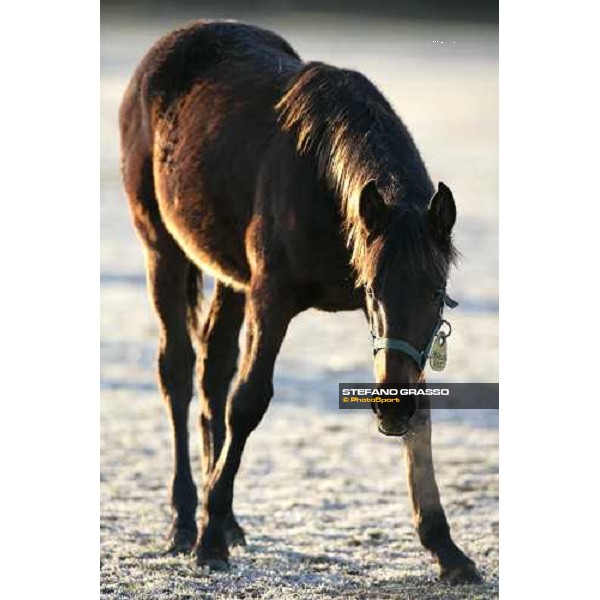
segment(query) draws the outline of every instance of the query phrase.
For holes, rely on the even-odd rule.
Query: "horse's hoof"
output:
[[[218,521],[217,522],[207,519],[198,538],[195,552],[196,554],[196,564],[201,567],[207,567],[212,571],[225,571],[229,569],[228,559],[229,554],[224,527],[222,522]]]
[[[452,585],[473,584],[479,584],[483,583],[483,578],[472,561],[471,561],[450,567],[441,569],[440,580],[445,583]]]
[[[202,553],[198,553],[196,557],[196,564],[201,567],[207,567],[212,572],[224,572],[229,571],[230,568],[228,560],[222,558],[210,557],[204,557]]]
[[[193,549],[197,540],[197,529],[193,528],[173,528],[169,535],[166,551],[169,554],[189,554]]]
[[[225,530],[225,536],[228,547],[246,546],[247,544],[245,537],[245,532],[236,522]]]

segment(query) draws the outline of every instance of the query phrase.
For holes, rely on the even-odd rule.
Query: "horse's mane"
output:
[[[446,273],[455,253],[452,246],[445,252],[437,248],[427,230],[424,215],[433,193],[433,187],[419,153],[410,134],[385,98],[369,80],[358,72],[340,69],[320,63],[308,63],[294,79],[290,87],[276,107],[283,130],[294,132],[298,152],[315,157],[320,176],[340,200],[342,217],[349,247],[352,253],[351,263],[357,272],[357,285],[372,282],[390,236],[394,234],[394,246],[401,245],[408,263],[416,267]],[[384,232],[373,240],[364,229],[358,214],[359,196],[365,185],[371,180],[375,182],[386,203],[393,206],[395,217]]]

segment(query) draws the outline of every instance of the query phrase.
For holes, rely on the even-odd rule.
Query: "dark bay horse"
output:
[[[228,566],[228,546],[244,543],[244,534],[232,512],[234,480],[247,438],[260,422],[272,397],[274,363],[292,317],[311,307],[329,311],[363,309],[379,339],[400,338],[413,348],[424,348],[440,316],[440,300],[454,255],[451,233],[457,215],[452,193],[441,183],[435,191],[411,135],[377,88],[361,74],[316,62],[304,63],[284,39],[263,29],[231,22],[196,22],[165,36],[154,45],[138,66],[123,98],[120,113],[123,179],[134,223],[146,253],[148,287],[160,325],[159,382],[173,424],[175,459],[172,501],[175,516],[169,540],[172,551],[196,550],[197,562],[217,570]],[[387,435],[405,435],[409,483],[416,527],[421,541],[437,560],[443,578],[454,583],[480,580],[474,564],[453,542],[441,503],[432,465],[429,405],[419,407],[420,426],[401,412],[376,408],[379,429]],[[190,466],[187,423],[195,369],[198,375],[201,412],[203,495],[200,524],[196,526],[197,493]],[[413,383],[423,379],[423,363],[396,349],[384,348],[374,355],[376,382]],[[201,319],[199,307],[203,273],[214,275],[217,284],[207,314]],[[244,321],[248,332],[238,367],[238,335]]]

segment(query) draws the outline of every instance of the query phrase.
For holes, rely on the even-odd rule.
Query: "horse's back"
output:
[[[291,46],[282,38],[272,32],[245,24],[225,21],[197,21],[164,36],[155,43],[142,59],[132,77],[123,99],[120,114],[122,134],[126,134],[126,121],[134,116],[132,112],[138,109],[142,114],[138,117],[149,119],[146,125],[151,129],[154,124],[151,118],[163,115],[175,102],[204,80],[233,83],[236,79],[241,84],[247,80],[277,87],[289,72],[297,68],[301,61]]]

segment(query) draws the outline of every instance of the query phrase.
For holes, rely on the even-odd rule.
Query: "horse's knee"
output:
[[[245,437],[251,433],[259,424],[267,409],[270,401],[273,395],[273,388],[271,380],[268,381],[252,383],[248,382],[241,384],[231,398],[228,406],[227,419],[228,426],[234,435]]]

